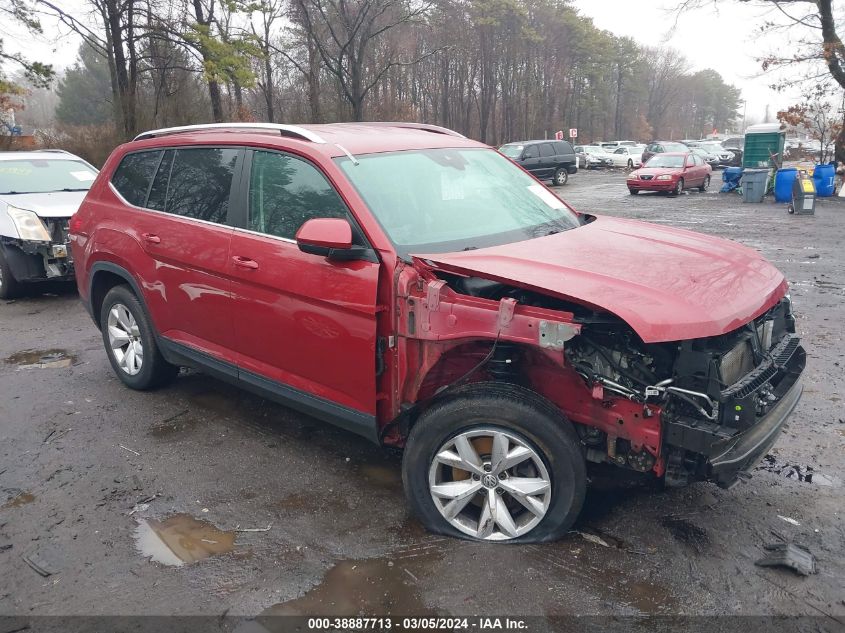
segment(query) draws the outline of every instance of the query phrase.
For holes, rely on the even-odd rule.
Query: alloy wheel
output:
[[[509,540],[527,534],[540,523],[548,511],[552,497],[552,482],[548,471],[538,451],[517,434],[494,427],[478,427],[462,432],[446,441],[436,452],[429,469],[429,487],[431,496],[439,512],[455,528],[477,539],[493,541]]]
[[[129,375],[134,376],[140,372],[143,362],[143,355],[144,351],[139,328],[135,318],[125,305],[116,302],[109,311],[107,326],[108,337],[111,351],[120,369]]]

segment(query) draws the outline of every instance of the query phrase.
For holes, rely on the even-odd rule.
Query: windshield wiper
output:
[[[476,250],[479,248],[476,246],[467,246],[462,249],[462,251],[465,251]]]
[[[87,191],[90,189],[86,188],[64,188],[56,191],[67,192],[72,192]]]

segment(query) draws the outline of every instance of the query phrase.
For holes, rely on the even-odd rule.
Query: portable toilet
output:
[[[771,167],[780,168],[782,164],[786,132],[779,123],[765,123],[750,126],[746,129],[743,158],[743,167],[750,168],[767,168]]]

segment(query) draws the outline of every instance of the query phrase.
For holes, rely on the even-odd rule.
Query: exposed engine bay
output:
[[[577,373],[594,398],[606,408],[615,400],[623,399],[641,407],[643,425],[654,411],[659,411],[660,451],[635,450],[629,441],[599,424],[585,423],[570,414],[587,449],[588,461],[608,462],[643,472],[651,470],[659,458],[665,460],[665,480],[668,485],[682,485],[697,479],[712,479],[721,485],[732,485],[736,480],[720,481],[708,460],[765,417],[794,385],[804,366],[805,356],[795,332],[791,301],[788,296],[756,319],[726,334],[709,338],[647,344],[622,320],[607,312],[480,278],[464,277],[438,271],[437,275],[459,293],[499,301],[507,297],[525,305],[569,312],[581,327],[579,335],[566,342],[563,353],[567,365]],[[492,356],[490,374],[495,378],[502,377],[501,367],[515,351],[505,346]]]

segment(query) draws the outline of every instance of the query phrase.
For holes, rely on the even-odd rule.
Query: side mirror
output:
[[[348,220],[339,218],[315,218],[307,221],[301,226],[296,235],[296,240],[298,247],[302,252],[329,257],[336,251],[347,251],[352,249],[352,230]]]

